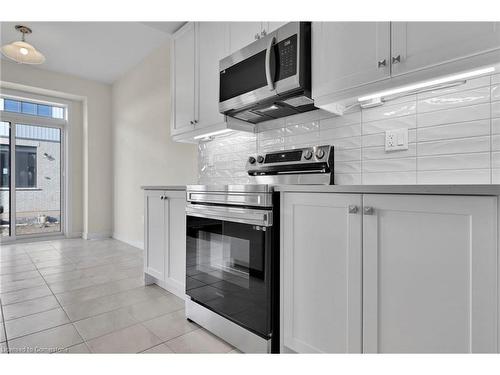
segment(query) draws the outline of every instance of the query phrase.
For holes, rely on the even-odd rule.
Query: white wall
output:
[[[111,119],[111,86],[100,83],[24,65],[17,64],[0,60],[0,81],[3,87],[12,88],[46,95],[59,96],[74,101],[70,115],[71,137],[70,142],[71,164],[69,180],[72,187],[71,196],[72,226],[69,234],[83,233],[86,238],[103,237],[111,235],[112,219],[112,184]]]
[[[143,225],[143,191],[139,188],[144,185],[182,185],[197,182],[197,150],[195,145],[184,144],[172,142],[170,138],[170,106],[169,47],[168,43],[155,51],[113,84],[112,88],[113,128],[113,166],[114,174],[113,237],[142,248],[144,235]]]

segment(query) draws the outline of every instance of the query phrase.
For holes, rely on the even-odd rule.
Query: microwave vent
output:
[[[284,100],[281,101],[281,102],[293,107],[298,107],[312,104],[315,102],[311,99],[306,96],[302,95],[300,96],[292,97],[288,99]]]

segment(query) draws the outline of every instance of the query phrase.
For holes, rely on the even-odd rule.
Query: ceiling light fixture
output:
[[[1,51],[3,55],[10,59],[22,64],[42,64],[45,60],[44,55],[34,48],[35,47],[25,41],[25,35],[33,33],[29,27],[21,25],[16,25],[15,28],[18,31],[22,33],[22,37],[21,41],[16,41],[6,45],[2,46]]]
[[[423,89],[439,86],[446,83],[457,81],[463,81],[464,79],[476,77],[485,74],[491,73],[495,71],[495,67],[490,67],[454,75],[452,75],[442,78],[423,82],[376,93],[358,98],[358,102],[369,102],[368,105],[370,105],[374,100],[383,102],[383,98],[392,95],[404,93],[417,91]]]

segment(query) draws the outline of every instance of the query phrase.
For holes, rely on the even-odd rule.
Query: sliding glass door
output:
[[[11,147],[10,140],[11,139],[10,132],[10,123],[4,122],[0,122],[0,166],[1,170],[0,181],[0,240],[10,237],[11,233],[10,222],[11,224],[10,211],[10,202],[11,198],[10,181],[10,167],[11,163],[10,152]]]
[[[63,177],[64,163],[64,126],[57,124],[51,125],[52,119],[46,119],[38,112],[28,116],[19,112],[28,107],[20,106],[20,110],[16,113],[1,113],[0,134],[1,173],[0,178],[0,241],[13,240],[17,238],[37,237],[62,233],[64,216],[64,181]],[[15,107],[3,107],[4,112]],[[22,104],[26,102],[17,101]]]

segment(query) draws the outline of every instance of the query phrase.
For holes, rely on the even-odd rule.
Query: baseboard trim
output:
[[[183,300],[187,298],[184,285],[174,281],[170,280],[160,280],[155,277],[145,273],[145,279],[147,279],[149,284],[155,284],[175,295]]]
[[[65,237],[69,239],[79,238],[83,238],[83,236],[82,232],[73,232],[71,233],[67,233],[66,232]]]
[[[111,238],[111,233],[107,232],[99,232],[91,233],[85,232],[82,234],[82,238],[88,240],[99,240]]]
[[[144,250],[144,245],[143,241],[132,241],[114,232],[113,232],[111,238],[112,236],[112,238],[125,243],[132,246],[142,250]]]

